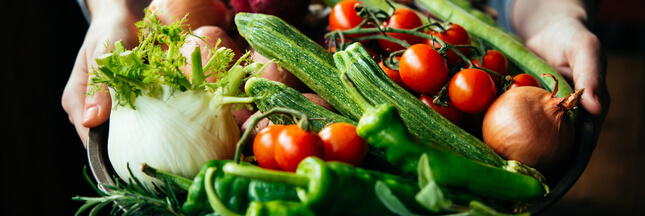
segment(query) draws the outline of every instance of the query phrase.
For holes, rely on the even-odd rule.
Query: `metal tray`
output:
[[[549,194],[543,198],[533,203],[529,206],[528,211],[533,214],[538,214],[545,210],[567,193],[579,178],[585,169],[595,148],[596,144],[594,129],[594,125],[590,114],[583,109],[578,109],[578,115],[579,121],[577,126],[576,141],[578,149],[573,158],[568,169],[558,179],[556,183],[550,185],[551,190]],[[115,172],[108,161],[107,148],[108,122],[90,130],[87,143],[87,149],[89,164],[92,172],[96,180],[103,189],[102,184],[115,185],[112,176],[116,176]]]

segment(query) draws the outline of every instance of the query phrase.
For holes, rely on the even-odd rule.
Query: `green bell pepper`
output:
[[[419,190],[419,186],[415,181],[394,175],[355,167],[344,163],[336,162],[327,162],[315,157],[308,157],[300,163],[295,173],[262,169],[258,167],[247,166],[228,163],[223,168],[225,173],[269,182],[291,184],[295,186],[301,202],[315,213],[321,215],[375,215],[392,214],[389,210],[377,197],[375,193],[375,186],[377,181],[384,182],[402,202],[406,203],[410,209],[416,212],[426,212],[428,211],[414,200],[414,196]]]

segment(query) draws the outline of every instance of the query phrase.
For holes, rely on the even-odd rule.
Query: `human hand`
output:
[[[69,116],[70,121],[75,127],[85,147],[88,132],[90,128],[98,126],[106,121],[109,117],[111,106],[111,99],[106,87],[103,91],[96,92],[92,97],[88,97],[86,93],[88,89],[88,82],[89,78],[88,74],[96,65],[95,59],[106,52],[106,45],[112,46],[117,40],[122,40],[127,48],[132,48],[138,44],[137,29],[133,24],[141,18],[138,15],[130,13],[128,10],[117,4],[111,5],[106,4],[108,1],[89,5],[92,12],[92,20],[76,59],[69,80],[65,87],[62,97],[62,106]]]
[[[585,25],[587,15],[582,5],[576,1],[561,1],[550,3],[539,1],[517,1],[513,12],[515,28],[519,35],[525,42],[526,46],[553,67],[567,79],[573,81],[575,89],[585,89],[581,102],[584,109],[593,115],[597,132],[609,111],[610,97],[605,83],[606,67],[606,57],[603,52],[600,41]]]

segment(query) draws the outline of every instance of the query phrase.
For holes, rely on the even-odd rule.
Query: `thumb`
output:
[[[111,98],[108,90],[105,84],[102,86],[102,90],[97,91],[93,96],[87,97],[86,96],[83,115],[82,125],[87,128],[91,128],[96,127],[102,124],[107,121],[110,115],[111,107]]]

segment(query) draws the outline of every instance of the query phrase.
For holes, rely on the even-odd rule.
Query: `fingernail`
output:
[[[93,107],[90,107],[85,110],[83,122],[87,122],[92,120],[96,118],[98,116],[99,108],[100,107],[95,106],[91,106]]]

